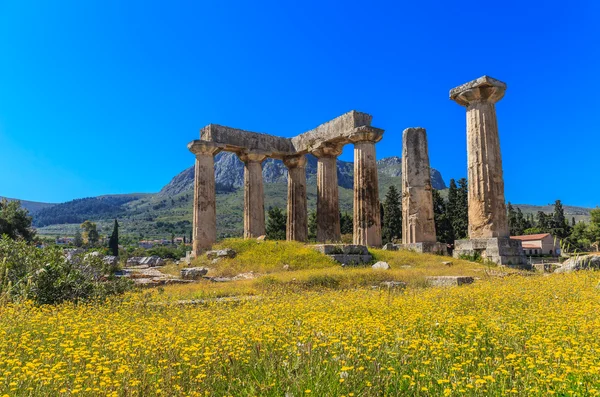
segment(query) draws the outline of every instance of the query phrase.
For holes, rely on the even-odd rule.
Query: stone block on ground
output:
[[[382,249],[385,250],[396,251],[399,249],[399,245],[390,242],[385,244]]]
[[[447,249],[446,244],[441,243],[437,242],[418,242],[420,243],[402,244],[398,245],[399,250],[405,250],[412,251],[420,253],[426,253],[442,255],[447,255]]]
[[[338,255],[342,254],[351,255],[369,255],[368,249],[365,245],[342,244],[319,244],[312,247],[322,253],[326,255]]]
[[[342,264],[342,266],[351,266],[360,265],[371,262],[373,258],[370,254],[368,255],[341,254],[340,254],[335,255],[327,255],[336,261]]]
[[[388,263],[383,261],[379,261],[372,265],[372,268],[378,270],[389,270],[390,268],[389,264]]]
[[[455,240],[455,247],[453,253],[453,258],[459,258],[462,256],[479,256],[484,260],[488,260],[497,264],[512,267],[516,267],[521,268],[527,266],[527,261],[522,248],[522,244],[520,240],[511,239],[507,237],[496,237],[494,238],[483,238],[459,240]]]
[[[218,250],[214,250],[206,252],[206,256],[210,259],[223,258],[234,258],[237,254],[235,250],[229,248],[225,248],[225,249]]]
[[[390,289],[395,288],[402,289],[407,287],[407,285],[405,282],[399,281],[383,281],[385,282],[381,282],[381,286]]]
[[[474,278],[469,276],[431,276],[426,278],[427,282],[432,286],[437,287],[457,286],[474,283]]]
[[[208,273],[208,269],[203,267],[193,267],[191,268],[185,268],[181,269],[180,274],[182,279],[187,280],[196,280],[200,279]]]
[[[561,273],[570,272],[589,269],[600,269],[600,255],[583,255],[570,258],[562,264],[562,266],[553,271],[556,273]]]

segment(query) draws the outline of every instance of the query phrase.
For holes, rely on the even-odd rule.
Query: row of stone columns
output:
[[[368,129],[352,135],[350,139],[354,144],[354,244],[373,246],[381,246],[381,223],[379,207],[377,168],[375,152],[375,143],[381,139],[382,130]],[[198,142],[192,149],[196,156],[195,173],[193,243],[195,255],[210,248],[216,240],[216,200],[214,166],[214,156],[222,149],[210,142]],[[322,242],[336,242],[341,240],[337,169],[337,158],[342,152],[342,144],[324,144],[311,152],[317,157],[317,241]],[[244,164],[244,238],[255,238],[265,234],[264,190],[262,172],[262,163],[268,156],[261,153],[246,152],[237,154]],[[306,179],[306,155],[292,155],[282,159],[288,170],[288,189],[286,239],[303,242],[308,241],[308,225]]]

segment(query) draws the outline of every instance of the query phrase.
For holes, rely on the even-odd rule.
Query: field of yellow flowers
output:
[[[392,395],[438,396],[472,395],[559,396],[592,396],[600,394],[600,273],[584,272],[576,274],[528,277],[513,275],[502,279],[482,280],[470,286],[455,288],[410,288],[398,291],[364,288],[292,292],[278,289],[244,301],[214,301],[193,305],[163,304],[160,293],[132,293],[99,305],[63,305],[39,307],[30,304],[0,305],[0,396],[189,396],[369,396]]]

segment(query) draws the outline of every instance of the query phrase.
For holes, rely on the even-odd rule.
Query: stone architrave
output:
[[[203,251],[212,249],[212,244],[216,242],[216,207],[214,163],[214,157],[221,149],[214,144],[209,142],[193,145],[192,150],[196,157],[195,166],[194,200],[193,215],[193,253],[197,258]]]
[[[244,172],[244,238],[256,238],[265,235],[264,187],[263,189],[262,162],[268,157],[261,153],[245,152],[247,153],[240,153],[239,157],[245,165]]]
[[[341,240],[341,236],[339,210],[338,181],[337,174],[337,157],[342,153],[342,146],[334,144],[324,144],[312,152],[318,158],[317,169],[317,241],[322,243],[329,242],[336,242]]]
[[[411,244],[427,242],[436,242],[436,231],[435,227],[429,157],[426,130],[422,128],[406,128],[403,133],[402,172],[402,209],[403,213],[402,224],[402,238],[404,244]]]
[[[379,248],[382,244],[380,207],[379,198],[377,164],[376,159],[375,144],[382,139],[383,131],[372,127],[364,127],[359,129],[348,138],[354,143],[354,178],[353,201],[353,244],[358,245],[364,245]]]
[[[501,265],[520,265],[526,263],[520,241],[510,239],[505,203],[503,173],[498,128],[496,116],[495,103],[503,98],[506,88],[506,83],[486,76],[477,79],[450,90],[450,98],[467,109],[467,147],[469,188],[468,195],[469,240],[455,240],[454,256],[467,255],[477,255]]]
[[[307,207],[306,186],[306,158],[304,155],[285,157],[283,161],[288,170],[288,185],[287,208],[287,215],[286,238],[289,241],[295,241],[306,242],[308,238]]]

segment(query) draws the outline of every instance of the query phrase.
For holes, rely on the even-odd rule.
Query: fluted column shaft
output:
[[[193,214],[193,255],[197,257],[204,251],[212,249],[212,244],[216,242],[216,200],[215,185],[214,162],[214,156],[220,149],[207,144],[207,145],[194,148],[196,157],[195,166],[194,201]]]
[[[496,116],[495,103],[503,98],[506,88],[506,84],[500,81],[486,76],[477,79],[450,90],[450,98],[467,108],[467,139],[468,173],[469,188],[468,192],[469,210],[469,235],[471,239],[482,238],[509,237],[509,231],[505,204],[503,175],[499,136]]]
[[[329,242],[336,242],[341,240],[341,236],[339,210],[338,181],[337,174],[337,158],[343,149],[339,146],[324,146],[312,152],[318,158],[317,168],[317,241],[322,243]]]
[[[402,174],[402,236],[404,245],[423,242],[436,242],[436,234],[433,205],[432,190],[426,131],[422,128],[407,128],[403,133]]]
[[[244,171],[244,238],[254,238],[265,235],[264,186],[263,188],[262,163],[266,159],[266,155],[250,153],[243,153],[239,155],[245,166]]]
[[[284,163],[288,169],[288,184],[287,207],[287,215],[286,238],[289,241],[298,241],[303,242],[307,241],[308,237],[307,208],[306,185],[306,157],[303,155],[284,158]]]
[[[382,245],[380,207],[378,185],[378,176],[376,158],[375,143],[381,140],[383,135],[383,130],[368,126],[364,126],[356,129],[349,137],[350,141],[354,143],[354,178],[353,201],[353,244],[377,247]]]
[[[382,245],[380,210],[377,168],[375,146],[375,141],[365,141],[354,142],[354,175],[353,206],[353,243],[359,245],[365,245],[374,247],[378,247]]]
[[[469,238],[509,237],[509,233],[505,202],[503,174],[499,137],[496,117],[495,104],[487,101],[472,101],[467,108],[467,142],[469,193]]]

